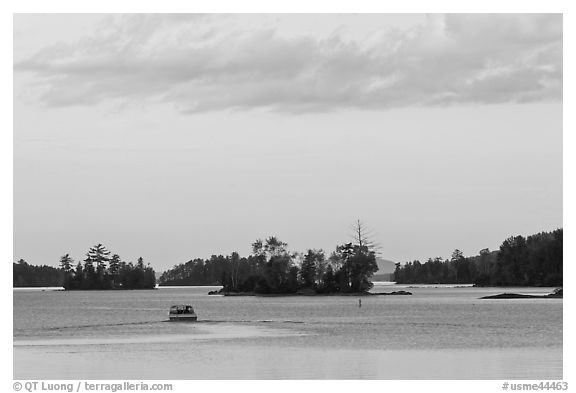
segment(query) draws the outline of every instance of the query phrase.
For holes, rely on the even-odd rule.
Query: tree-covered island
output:
[[[252,253],[247,257],[241,257],[234,251],[230,256],[214,255],[206,260],[198,258],[177,266],[163,273],[159,280],[159,285],[222,285],[222,293],[235,294],[351,294],[368,293],[374,284],[369,280],[378,269],[374,245],[368,239],[361,221],[354,226],[355,241],[341,245],[327,258],[323,250],[310,249],[304,254],[289,252],[286,244],[273,235],[264,240],[258,239],[252,245]]]
[[[97,290],[120,289],[153,289],[156,285],[155,272],[149,264],[145,265],[142,257],[138,258],[136,264],[123,261],[117,253],[110,256],[110,252],[101,244],[90,248],[83,262],[76,263],[68,253],[60,258],[60,269],[47,266],[38,267],[30,265],[22,259],[13,264],[13,287],[49,286],[61,286],[68,290]]]

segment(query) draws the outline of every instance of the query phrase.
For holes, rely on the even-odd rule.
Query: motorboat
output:
[[[169,316],[170,321],[197,321],[197,316],[192,306],[190,305],[174,305],[170,307]]]

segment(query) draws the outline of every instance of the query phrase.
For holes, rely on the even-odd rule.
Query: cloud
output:
[[[110,18],[99,33],[71,43],[49,46],[15,63],[15,71],[31,73],[41,101],[50,106],[92,105],[109,102],[159,102],[171,104],[183,113],[229,110],[263,109],[292,112],[321,112],[345,109],[383,109],[396,107],[449,105],[470,103],[487,104],[506,102],[530,102],[562,99],[562,16],[558,14],[451,14],[428,16],[424,23],[404,30],[400,29],[376,31],[366,40],[352,39],[339,33],[339,29],[328,35],[287,34],[272,27],[243,24],[240,15],[133,15]]]

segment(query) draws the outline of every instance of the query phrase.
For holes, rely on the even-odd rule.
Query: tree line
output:
[[[142,256],[135,263],[123,261],[118,254],[112,254],[101,243],[89,249],[84,260],[76,264],[69,254],[62,256],[59,261],[60,269],[47,266],[38,267],[27,264],[23,259],[14,264],[14,286],[61,286],[68,290],[84,290],[97,289],[101,290],[112,289],[153,289],[156,284],[155,272],[149,264],[145,265]]]
[[[500,245],[499,250],[491,251],[487,249],[480,250],[479,254],[471,257],[464,257],[463,253],[457,249],[453,252],[450,259],[429,258],[424,264],[417,260],[402,265],[398,263],[394,274],[394,281],[403,284],[421,283],[426,284],[467,284],[472,283],[479,286],[563,286],[563,229],[558,229],[551,232],[543,232],[526,237],[520,236],[509,237]]]
[[[356,293],[368,291],[373,285],[370,278],[378,269],[374,250],[371,243],[366,240],[362,231],[362,225],[359,221],[357,225],[359,231],[355,241],[338,246],[327,259],[324,251],[320,249],[310,249],[304,254],[289,252],[286,244],[273,235],[264,240],[258,239],[252,245],[252,254],[242,258],[236,251],[226,256],[214,255],[208,259],[197,258],[175,266],[162,274],[159,280],[159,285],[221,285],[224,292],[252,292],[262,294],[280,294],[304,291],[319,293]]]
[[[63,286],[64,278],[64,272],[61,270],[48,265],[37,266],[29,264],[22,258],[15,263],[13,263],[13,287],[56,287]]]

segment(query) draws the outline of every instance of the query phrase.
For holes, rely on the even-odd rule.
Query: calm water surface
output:
[[[479,300],[481,296],[509,291],[523,293],[550,293],[554,288],[461,288],[425,286],[413,288],[377,285],[373,291],[382,292],[403,289],[411,291],[413,296],[385,296],[363,297],[360,309],[357,297],[236,297],[208,296],[209,287],[168,288],[146,291],[58,291],[14,290],[14,378],[23,379],[358,379],[562,379],[562,299]],[[199,323],[166,323],[169,306],[178,303],[192,304],[199,316]]]

